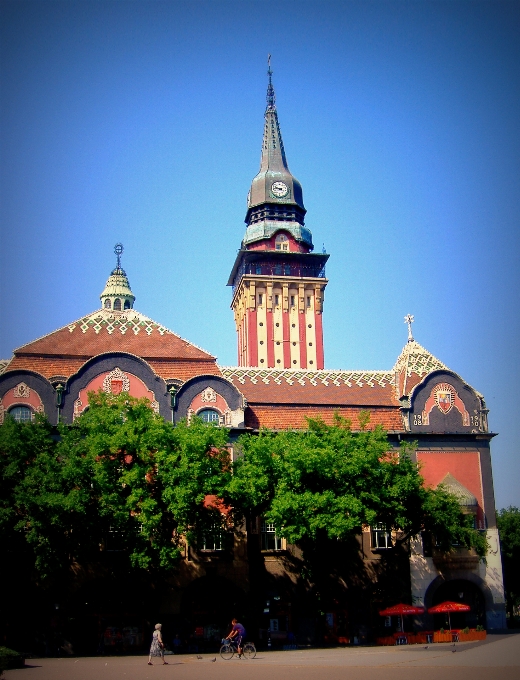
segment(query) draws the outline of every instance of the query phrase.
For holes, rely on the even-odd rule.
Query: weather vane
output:
[[[414,341],[414,339],[412,333],[412,324],[414,321],[414,316],[410,314],[407,314],[404,318],[404,322],[407,324],[408,328],[408,342],[410,342]]]
[[[269,80],[267,92],[267,104],[268,108],[274,108],[275,104],[275,94],[274,89],[272,83],[272,79],[271,58],[271,54],[268,54],[268,70],[267,72]]]
[[[117,258],[117,269],[121,269],[121,253],[122,255],[124,249],[122,243],[117,243],[114,248],[114,253],[116,254]]]

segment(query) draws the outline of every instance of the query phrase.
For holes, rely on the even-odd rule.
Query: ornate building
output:
[[[94,390],[148,397],[154,409],[170,422],[195,415],[230,428],[231,442],[241,432],[269,428],[304,428],[307,416],[320,416],[330,424],[336,411],[356,423],[359,412],[369,410],[371,425],[382,424],[388,431],[391,444],[397,447],[401,440],[417,441],[417,458],[427,485],[444,484],[456,494],[477,528],[487,533],[491,550],[484,562],[471,552],[458,548],[447,558],[424,540],[413,541],[400,573],[415,604],[431,605],[448,598],[472,604],[471,624],[482,623],[489,629],[505,627],[503,583],[493,490],[487,411],[483,396],[413,339],[408,315],[409,338],[393,368],[386,370],[333,370],[324,368],[322,321],[327,253],[314,254],[311,233],[305,225],[302,186],[289,170],[282,142],[270,69],[260,167],[249,192],[245,235],[228,282],[233,288],[232,302],[238,338],[238,367],[219,367],[216,358],[133,308],[135,299],[120,260],[123,247],[116,246],[117,264],[100,296],[101,308],[15,350],[12,359],[0,363],[0,420],[7,411],[17,420],[30,420],[35,412],[44,412],[51,423],[70,423],[87,407],[87,391]],[[301,606],[297,550],[277,538],[273,527],[254,517],[230,549],[217,542],[199,549],[189,548],[178,574],[172,577],[172,594],[165,602],[164,617],[191,616],[190,625],[209,628],[218,608],[193,604],[217,591],[214,584],[239,591],[257,610],[257,622],[283,640],[290,628],[301,640],[315,640],[316,626]],[[360,605],[346,585],[344,594],[326,604],[330,635],[359,634],[375,625],[369,602]],[[369,582],[377,585],[395,542],[377,527],[365,528],[359,550]],[[377,600],[375,585],[369,593]]]

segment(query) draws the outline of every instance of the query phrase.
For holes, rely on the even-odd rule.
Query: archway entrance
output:
[[[446,601],[450,601],[459,602],[470,606],[471,610],[467,612],[451,613],[451,626],[455,629],[462,629],[466,627],[472,628],[476,628],[477,624],[486,627],[485,603],[483,594],[480,589],[476,585],[469,581],[461,579],[444,582],[435,592],[432,599],[432,605],[436,605]],[[446,614],[434,614],[434,620],[435,628],[448,627],[448,619]]]
[[[196,580],[185,589],[181,604],[181,611],[183,618],[189,625],[191,642],[198,645],[218,642],[221,638],[229,632],[231,619],[235,617],[245,622],[247,615],[247,610],[246,594],[231,582],[226,579],[216,576],[207,576]]]

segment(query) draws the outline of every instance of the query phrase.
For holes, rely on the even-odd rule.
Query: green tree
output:
[[[152,410],[147,399],[136,399],[124,394],[114,396],[101,393],[89,394],[89,408],[70,426],[60,426],[58,437],[41,417],[33,424],[18,424],[8,418],[0,431],[0,447],[3,483],[0,510],[0,531],[22,540],[33,551],[35,568],[40,576],[66,571],[73,565],[84,565],[97,560],[108,537],[117,537],[120,547],[125,548],[132,566],[147,569],[174,566],[179,558],[183,536],[193,539],[209,526],[221,521],[221,512],[203,503],[208,494],[219,495],[229,475],[229,454],[226,448],[227,431],[204,424],[196,418],[189,427],[184,423],[175,428]]]
[[[427,489],[412,456],[413,448],[403,443],[398,451],[392,451],[385,430],[380,427],[353,432],[349,421],[337,416],[331,427],[319,419],[308,419],[308,430],[279,432],[263,431],[256,437],[246,436],[239,440],[241,455],[234,467],[234,473],[227,490],[229,502],[237,509],[263,515],[277,527],[277,532],[291,543],[309,546],[321,533],[332,539],[347,539],[360,532],[363,525],[382,524],[388,531],[397,530],[401,541],[422,531],[431,531],[440,549],[450,550],[453,543],[475,548],[482,557],[487,549],[485,537],[469,525],[461,510],[456,498],[443,489]],[[363,428],[369,423],[364,417]]]
[[[520,512],[519,508],[512,506],[507,507],[509,508],[501,509],[497,516],[497,524],[499,529],[504,573],[504,580],[506,596],[507,611],[511,620],[520,607]]]

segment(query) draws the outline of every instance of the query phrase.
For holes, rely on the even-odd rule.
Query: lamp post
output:
[[[58,414],[57,421],[59,424],[60,420],[60,411],[63,401],[63,396],[64,388],[63,384],[59,383],[55,388],[56,392],[56,405],[58,410]]]
[[[172,424],[176,424],[174,422],[174,412],[176,405],[176,395],[178,390],[176,385],[171,385],[168,391],[170,395],[170,406],[172,410]]]

